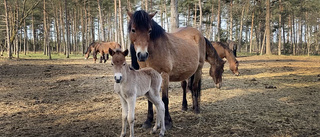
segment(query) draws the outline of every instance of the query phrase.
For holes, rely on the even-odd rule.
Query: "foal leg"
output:
[[[127,123],[128,121],[127,122],[128,110],[128,105],[125,99],[119,95],[120,97],[120,99],[122,107],[122,129],[120,137],[124,137],[126,134]]]
[[[127,119],[129,124],[130,130],[130,137],[134,137],[134,119],[135,111],[136,97],[134,96],[132,97],[131,97],[127,99],[128,109],[128,115]]]
[[[106,54],[106,60],[105,58],[104,63],[106,63],[106,62],[109,58],[109,54]]]
[[[146,96],[148,99],[149,100],[155,104],[157,112],[156,122],[151,132],[153,134],[155,133],[157,129],[161,127],[160,134],[158,135],[163,136],[164,136],[165,130],[166,130],[165,127],[165,119],[164,121],[165,113],[165,109],[163,101],[161,100],[159,92],[156,90],[153,90],[149,91],[146,95]]]

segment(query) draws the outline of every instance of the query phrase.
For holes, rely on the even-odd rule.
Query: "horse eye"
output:
[[[148,33],[151,34],[152,30],[150,29]]]
[[[123,66],[125,66],[125,63],[123,63]]]
[[[112,66],[115,64],[111,63]]]
[[[134,33],[135,33],[135,29],[130,30]]]

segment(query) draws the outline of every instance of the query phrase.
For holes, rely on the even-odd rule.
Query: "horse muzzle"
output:
[[[122,75],[118,73],[116,74],[115,74],[114,78],[116,83],[120,83],[122,79]]]
[[[138,61],[144,62],[145,61],[146,61],[149,55],[149,53],[148,52],[142,53],[143,52],[138,52],[137,55]]]

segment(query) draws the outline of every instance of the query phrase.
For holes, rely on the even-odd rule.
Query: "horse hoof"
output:
[[[200,109],[198,108],[194,109],[193,108],[193,112],[196,114],[199,114],[200,113]]]
[[[172,128],[173,127],[173,123],[168,121],[166,121],[165,124],[165,129],[168,130]]]
[[[183,106],[182,109],[183,111],[187,111],[188,109],[188,108]]]
[[[142,126],[143,129],[147,129],[151,128],[151,122],[147,121],[145,121]]]
[[[161,134],[160,132],[159,137],[164,137],[164,134]]]

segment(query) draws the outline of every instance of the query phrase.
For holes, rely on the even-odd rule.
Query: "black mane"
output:
[[[130,21],[128,26],[128,30],[129,34],[131,30],[131,25],[134,24],[135,24],[136,28],[135,29],[144,31],[148,31],[150,25],[152,29],[150,36],[150,39],[153,40],[154,40],[165,34],[165,30],[152,19],[150,18],[148,13],[147,12],[143,10],[140,10],[135,12],[134,13],[131,20]]]

